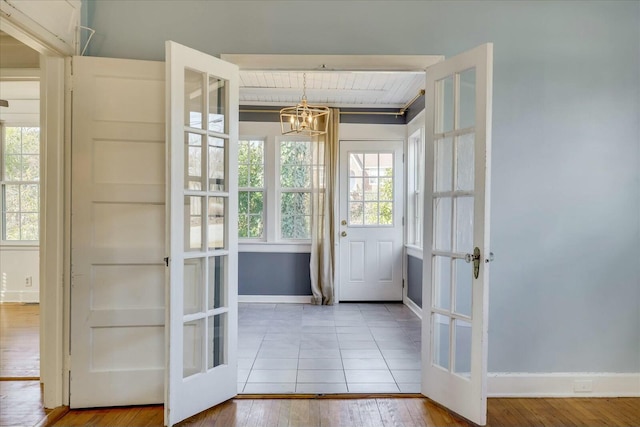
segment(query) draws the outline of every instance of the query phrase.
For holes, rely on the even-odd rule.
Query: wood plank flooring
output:
[[[0,304],[0,378],[39,378],[40,357],[39,348],[39,304],[9,304]]]
[[[319,398],[313,399],[233,399],[186,420],[178,425],[186,427],[222,426],[237,427],[303,426],[308,427],[359,426],[454,426],[469,427],[473,425],[437,405],[428,399],[420,398],[380,398],[372,397],[345,399]],[[531,426],[588,426],[592,427],[609,426],[640,426],[640,398],[520,399],[492,399],[488,400],[488,426],[514,427]],[[52,425],[59,427],[90,426],[163,426],[163,406],[144,406],[140,407],[85,410],[72,410]]]

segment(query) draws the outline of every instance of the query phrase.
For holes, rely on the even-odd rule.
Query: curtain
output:
[[[337,201],[337,184],[339,143],[338,134],[340,112],[339,109],[331,109],[327,134],[317,137],[313,142],[313,164],[311,214],[311,248],[310,269],[312,296],[310,303],[320,305],[330,305],[334,303],[335,228]]]

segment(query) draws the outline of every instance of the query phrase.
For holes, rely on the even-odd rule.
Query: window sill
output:
[[[251,252],[274,253],[311,253],[311,243],[307,241],[301,242],[245,242],[239,241],[238,248],[239,252]]]
[[[405,245],[407,255],[410,256],[420,259],[424,258],[423,257],[423,249],[420,247],[413,245]]]
[[[0,251],[4,250],[23,251],[39,251],[39,243],[30,241],[30,242],[5,241],[4,241],[0,242]]]

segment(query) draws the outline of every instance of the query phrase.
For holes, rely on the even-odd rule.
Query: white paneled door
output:
[[[338,227],[340,247],[340,269],[339,295],[340,301],[402,301],[403,205],[403,141],[340,141],[340,223]]]
[[[237,393],[237,169],[239,72],[237,66],[175,43],[166,42],[167,95],[168,186],[169,250],[169,297],[167,315],[168,354],[165,409],[165,424],[170,426],[232,397]]]
[[[426,133],[425,212],[422,327],[422,393],[479,425],[486,425],[487,345],[490,247],[489,238],[491,115],[493,50],[491,44],[486,44],[427,68],[426,89]]]
[[[163,399],[165,360],[165,265],[165,157],[164,64],[160,62],[137,61],[75,56],[74,60],[72,154],[71,278],[70,407],[75,408],[161,403]]]

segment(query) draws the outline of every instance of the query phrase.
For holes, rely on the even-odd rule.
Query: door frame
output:
[[[43,404],[46,409],[68,404],[68,375],[64,375],[67,369],[68,329],[65,322],[68,317],[69,302],[67,298],[69,286],[67,243],[69,239],[64,233],[69,215],[67,184],[67,174],[64,168],[68,143],[66,132],[67,107],[65,102],[66,64],[65,59],[77,50],[61,42],[51,34],[44,33],[42,28],[22,13],[7,14],[1,13],[0,23],[4,31],[40,54],[40,123],[41,145],[40,166],[41,170],[40,191],[40,215],[39,266],[40,286],[39,293],[40,315],[40,380],[43,385]]]
[[[64,166],[70,164],[70,105],[69,101],[71,60],[70,56],[78,52],[60,52],[51,44],[44,43],[28,32],[10,24],[7,17],[0,16],[0,22],[7,33],[40,52],[52,62],[48,71],[42,75],[41,88],[47,88],[47,102],[46,111],[47,119],[45,152],[48,162],[40,197],[49,197],[57,202],[55,209],[48,209],[45,215],[41,209],[41,218],[45,217],[45,224],[41,224],[42,237],[40,244],[41,268],[41,284],[50,284],[41,288],[41,333],[46,333],[46,342],[41,350],[41,380],[44,384],[44,402],[46,409],[69,404],[69,366],[70,266],[70,237],[68,232],[70,225],[70,169]],[[393,71],[424,71],[430,66],[445,59],[443,55],[266,55],[221,54],[219,58],[238,65],[240,69],[281,70],[306,70],[318,68],[318,64],[336,64],[339,69],[348,70]]]
[[[389,142],[400,143],[401,147],[400,171],[399,184],[401,187],[402,200],[398,201],[394,194],[394,209],[401,209],[401,216],[397,217],[394,210],[394,216],[397,221],[403,222],[406,214],[406,200],[405,193],[406,189],[405,180],[406,170],[405,159],[405,150],[406,142],[404,137],[400,139],[389,136],[379,136],[381,134],[374,131],[378,136],[374,138],[340,138],[339,141],[338,178],[337,177],[338,187],[336,192],[338,199],[338,220],[343,219],[341,210],[343,201],[343,193],[340,191],[342,187],[342,181],[345,177],[341,175],[342,165],[342,142],[367,143],[380,143]],[[339,225],[335,231],[335,252],[336,256],[335,263],[334,300],[339,303],[341,294],[341,267],[342,259],[341,255],[342,251],[341,247],[342,241],[340,234],[343,230]],[[405,245],[406,241],[405,230],[405,225],[401,223],[402,231],[402,257],[400,269],[400,280],[404,280],[405,260]],[[405,289],[401,287],[401,298],[399,302],[404,302]],[[348,159],[343,160],[348,162]]]
[[[264,54],[221,54],[220,59],[237,64],[241,71],[245,70],[280,71],[295,71],[316,70],[321,66],[325,66],[333,71],[370,71],[425,72],[428,67],[444,60],[445,55],[326,55]],[[398,136],[392,135],[388,136],[372,133],[372,138],[339,135],[339,140],[395,140]],[[335,272],[334,302],[339,303],[340,291],[339,287],[340,267],[339,257],[336,257]],[[403,230],[403,264],[402,277],[405,282],[405,287],[403,291],[403,304],[406,299],[406,276],[405,272],[406,244],[406,234]],[[403,164],[403,171],[406,175],[406,132],[404,132],[402,138],[405,142],[403,149],[405,160]],[[339,230],[335,230],[335,250],[339,249]],[[402,208],[406,217],[406,196]],[[403,190],[406,190],[406,179],[403,175]]]

